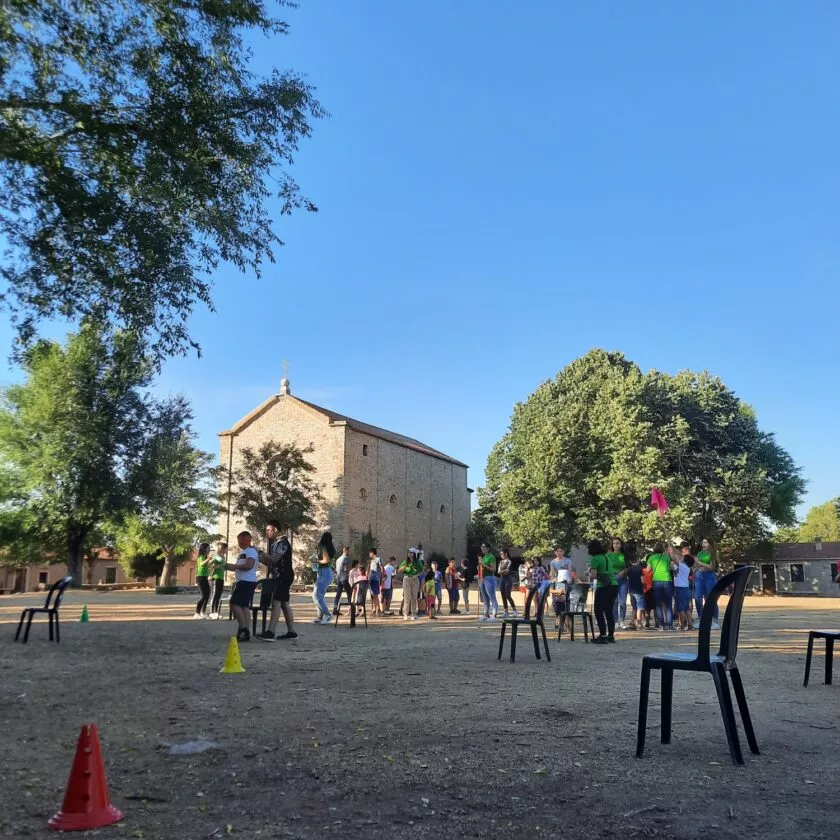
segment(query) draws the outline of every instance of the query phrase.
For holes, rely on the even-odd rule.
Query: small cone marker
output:
[[[238,644],[236,637],[231,637],[225,661],[223,666],[220,670],[221,673],[243,673],[245,670],[241,663],[240,654]]]
[[[90,620],[87,605],[84,605],[83,608],[80,619],[80,623],[88,623]]]
[[[71,831],[95,829],[115,823],[123,818],[123,814],[111,804],[106,781],[97,728],[92,724],[83,725],[79,738],[67,788],[61,810],[48,821],[48,829],[58,831]]]

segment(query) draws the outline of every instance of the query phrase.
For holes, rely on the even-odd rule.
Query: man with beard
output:
[[[290,591],[294,576],[292,561],[292,547],[286,536],[281,534],[278,520],[269,520],[266,530],[267,544],[267,552],[260,551],[260,561],[268,568],[268,578],[272,581],[273,589],[272,609],[269,627],[264,633],[255,637],[262,641],[286,640],[298,638],[294,626],[294,619],[290,603]],[[284,635],[276,637],[275,633],[281,610],[288,630]]]

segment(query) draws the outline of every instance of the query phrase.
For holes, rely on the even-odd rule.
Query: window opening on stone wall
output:
[[[365,488],[361,488],[359,492],[362,500],[366,500],[367,498],[367,492]]]
[[[441,515],[445,514],[446,510],[445,505],[441,504],[443,505],[440,505],[439,512]]]
[[[116,573],[117,571],[116,566],[110,566],[105,568],[105,584],[116,584]]]
[[[418,510],[422,510],[423,508],[423,503],[421,499],[420,501],[418,501],[416,506]]]
[[[363,444],[363,456],[367,456],[368,454],[368,446],[367,444]]]
[[[790,570],[791,582],[804,582],[804,568],[803,564],[790,564]]]
[[[396,504],[397,500],[397,498],[395,494],[391,494],[390,499],[389,498],[390,504]]]
[[[45,586],[48,582],[48,572],[39,572],[38,576],[38,580],[39,584],[44,584]]]

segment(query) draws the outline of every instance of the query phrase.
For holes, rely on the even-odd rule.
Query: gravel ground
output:
[[[644,652],[695,647],[695,634],[622,633],[614,647],[551,640],[552,662],[536,661],[526,638],[520,642],[516,663],[496,659],[499,630],[467,616],[407,622],[394,618],[376,620],[368,630],[314,626],[311,600],[294,595],[300,635],[297,641],[241,644],[245,675],[219,674],[233,626],[227,622],[191,621],[193,597],[119,592],[69,594],[61,646],[46,642],[46,626],[36,626],[26,647],[11,641],[21,606],[37,603],[35,596],[0,596],[0,722],[6,747],[0,759],[0,837],[47,838],[46,821],[60,806],[81,724],[92,722],[99,726],[112,799],[126,820],[90,836],[191,840],[199,838],[430,837],[484,838],[526,835],[601,838],[836,838],[840,831],[838,725],[840,686],[822,685],[822,656],[816,659],[810,688],[801,688],[808,628],[840,627],[839,601],[751,597],[745,611],[739,660],[762,753],[737,769],[731,762],[710,676],[676,674],[673,743],[664,747],[658,740],[659,685],[654,676],[645,759],[634,759],[640,659]],[[195,739],[214,740],[217,748],[199,755],[169,755],[167,746]],[[91,624],[77,623],[83,601],[90,606]]]

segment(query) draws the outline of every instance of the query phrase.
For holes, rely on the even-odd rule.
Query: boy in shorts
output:
[[[230,599],[230,604],[233,615],[239,626],[236,639],[241,642],[250,641],[250,609],[257,582],[257,570],[260,556],[252,545],[252,537],[249,531],[242,531],[237,536],[237,540],[240,550],[236,563],[225,565],[225,569],[235,572],[235,584]]]
[[[383,569],[383,576],[381,590],[381,594],[383,610],[383,615],[392,615],[391,604],[393,589],[393,578],[396,572],[396,558],[392,555]]]

